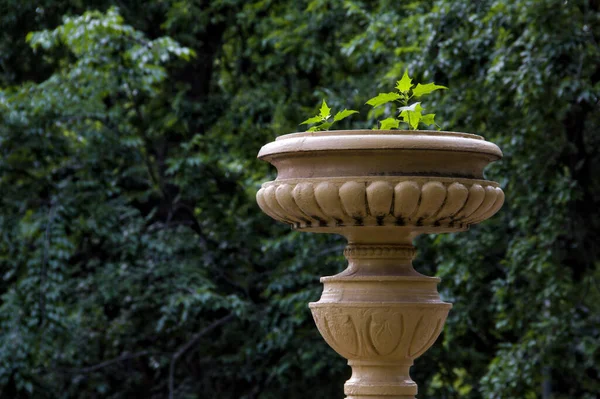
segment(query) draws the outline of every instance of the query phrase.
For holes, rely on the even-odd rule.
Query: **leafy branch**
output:
[[[368,100],[366,104],[373,106],[375,108],[388,103],[395,103],[399,105],[399,119],[392,117],[380,121],[380,125],[379,130],[398,129],[401,122],[408,124],[409,129],[416,130],[420,123],[430,126],[435,125],[440,128],[434,121],[435,114],[423,114],[423,108],[420,102],[415,102],[409,105],[410,100],[414,98],[419,98],[440,89],[447,89],[447,87],[431,83],[414,85],[406,70],[402,78],[398,81],[395,87],[397,92],[382,93]]]
[[[330,122],[329,119],[331,116],[331,108],[327,106],[325,100],[323,99],[321,107],[319,113],[313,117],[309,118],[301,123],[300,125],[306,124],[307,125],[315,125],[306,130],[309,132],[321,131],[325,131],[329,129],[334,123],[344,119],[349,116],[353,114],[358,113],[358,111],[345,109],[335,114],[333,121]]]
[[[440,131],[441,127],[435,121],[435,114],[431,113],[427,114],[423,114],[424,109],[420,101],[414,102],[410,105],[411,100],[424,96],[438,90],[445,90],[447,87],[433,83],[421,84],[413,84],[406,70],[403,76],[397,83],[395,92],[381,93],[367,101],[366,104],[370,105],[374,108],[390,103],[394,103],[398,105],[399,117],[390,117],[380,121],[379,130],[399,129],[401,123],[406,123],[409,130],[417,130],[420,123],[428,126],[435,125]],[[335,114],[334,118],[330,122],[331,114],[331,108],[327,106],[324,99],[318,114],[304,121],[299,125],[313,125],[306,132],[326,131],[336,122],[337,122],[359,111],[345,109]]]

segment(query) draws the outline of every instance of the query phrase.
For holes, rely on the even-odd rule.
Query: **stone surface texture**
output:
[[[257,201],[262,210],[275,219],[289,224],[300,231],[341,234],[349,241],[344,253],[348,261],[348,268],[337,275],[321,278],[324,288],[321,300],[309,304],[316,324],[322,336],[335,351],[348,360],[353,372],[344,387],[348,399],[415,399],[417,386],[408,373],[413,361],[434,344],[442,329],[451,306],[440,299],[437,288],[440,279],[419,274],[411,264],[416,252],[411,242],[418,234],[462,231],[493,216],[504,204],[504,193],[496,183],[484,179],[483,170],[488,164],[501,158],[502,154],[497,146],[476,135],[452,132],[352,130],[288,134],[261,148],[259,158],[269,162],[278,169],[277,180],[263,184],[257,195]]]

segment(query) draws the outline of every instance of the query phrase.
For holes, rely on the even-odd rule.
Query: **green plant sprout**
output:
[[[387,103],[394,102],[400,105],[399,110],[399,119],[391,117],[380,121],[380,125],[379,130],[398,129],[400,122],[407,123],[410,130],[416,130],[420,123],[430,126],[435,125],[438,129],[442,128],[434,122],[435,114],[422,114],[423,108],[420,101],[409,105],[409,101],[414,98],[418,98],[431,93],[436,90],[447,89],[447,87],[430,83],[413,85],[412,80],[408,75],[406,70],[401,80],[397,81],[396,88],[398,92],[381,93],[367,101],[367,104],[376,108]]]
[[[331,108],[327,106],[325,100],[323,99],[319,114],[304,121],[300,125],[306,124],[309,125],[314,125],[307,130],[307,132],[325,131],[329,129],[334,123],[343,119],[355,113],[358,113],[358,111],[345,109],[335,114],[332,122],[328,121],[331,116]]]

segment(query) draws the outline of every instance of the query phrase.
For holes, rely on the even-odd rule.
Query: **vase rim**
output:
[[[278,156],[291,153],[302,154],[326,152],[371,151],[435,151],[465,153],[477,153],[489,157],[489,162],[502,158],[502,153],[498,146],[475,134],[455,132],[390,130],[379,131],[371,130],[340,130],[336,131],[310,132],[293,133],[280,136],[270,143],[263,146],[259,152],[258,158],[267,160],[273,156]]]
[[[480,135],[469,133],[449,131],[425,130],[383,130],[361,129],[355,129],[351,130],[336,130],[312,132],[298,132],[290,133],[279,136],[276,137],[275,141],[283,140],[292,138],[307,137],[317,137],[359,135],[386,136],[406,136],[410,135],[415,136],[443,136],[460,137],[481,140],[485,141],[484,137]]]

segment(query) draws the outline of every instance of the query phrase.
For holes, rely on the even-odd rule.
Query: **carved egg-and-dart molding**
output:
[[[410,179],[377,179],[367,180],[363,178],[354,180],[326,179],[278,180],[264,184],[257,194],[257,202],[263,211],[274,218],[300,228],[315,226],[379,226],[384,225],[413,226],[445,226],[461,228],[487,219],[495,214],[504,204],[504,193],[496,183],[483,180],[441,178],[437,180],[418,178]]]

